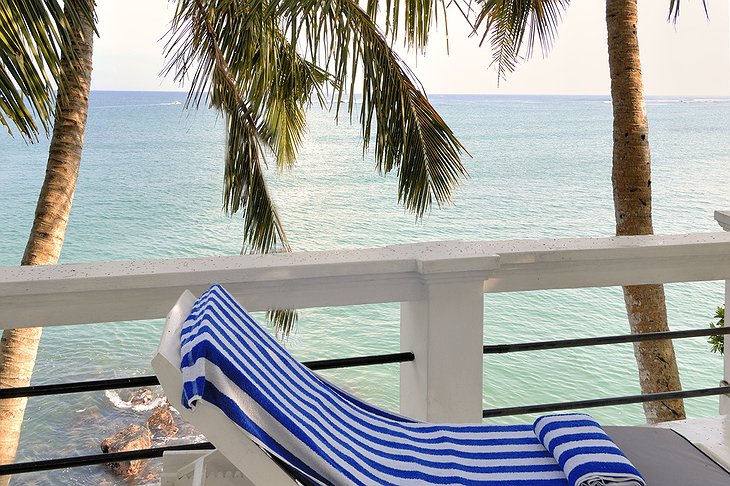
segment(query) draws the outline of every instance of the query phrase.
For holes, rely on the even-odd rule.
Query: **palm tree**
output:
[[[9,16],[0,18],[9,25],[2,24],[2,31],[15,34],[16,38],[1,36],[3,67],[0,76],[10,74],[13,84],[4,83],[0,97],[4,110],[0,117],[9,130],[11,122],[26,139],[37,139],[39,128],[33,116],[39,118],[41,126],[47,129],[52,106],[53,79],[59,88],[55,97],[55,116],[45,179],[39,196],[33,224],[21,265],[44,265],[57,263],[62,247],[80,163],[89,97],[93,40],[93,0],[65,0],[63,10],[53,1],[22,1],[3,2]],[[27,386],[30,382],[42,328],[4,330],[0,343],[0,388]],[[15,457],[27,398],[0,400],[0,464],[11,463]],[[0,485],[9,484],[10,476],[1,476]]]
[[[638,13],[637,0],[606,0],[609,62],[613,111],[613,154],[612,177],[617,236],[653,234],[651,194],[651,172],[647,114],[644,100],[637,31]],[[635,343],[634,348],[643,393],[682,390],[672,340]],[[623,286],[624,298],[632,333],[669,331],[663,285]],[[646,419],[651,422],[685,419],[685,412],[682,400],[644,403]]]
[[[204,100],[224,114],[227,124],[227,144],[224,184],[224,209],[231,214],[242,211],[244,219],[244,252],[290,251],[290,246],[263,177],[267,151],[271,153],[279,170],[293,166],[306,128],[306,109],[315,98],[322,106],[336,106],[337,116],[344,101],[351,118],[356,107],[353,96],[359,81],[363,99],[359,109],[364,151],[373,141],[377,170],[384,174],[396,169],[399,176],[398,198],[419,218],[434,205],[449,203],[453,189],[467,174],[460,157],[463,147],[427,99],[417,79],[390,46],[403,30],[407,44],[416,49],[424,48],[439,6],[445,7],[443,0],[428,2],[386,2],[382,12],[376,0],[370,0],[364,10],[357,0],[290,0],[272,1],[179,0],[165,48],[169,60],[164,73],[172,73],[179,81],[190,79],[190,91],[186,105],[196,107]],[[279,330],[287,334],[294,320],[291,311],[276,314]],[[376,23],[379,15],[385,15],[386,33],[381,32]]]
[[[617,236],[653,234],[651,188],[651,171],[647,117],[644,99],[637,31],[637,0],[606,0],[606,17],[613,112],[613,146],[612,179]],[[546,53],[555,37],[562,13],[569,6],[569,0],[483,0],[474,25],[484,28],[482,41],[488,37],[493,49],[493,57],[500,79],[514,69],[522,53],[528,58],[537,39]],[[635,343],[634,347],[642,393],[650,393],[680,390],[681,384],[672,342],[665,340]],[[624,298],[632,333],[669,331],[663,285],[640,285],[623,287]],[[686,418],[682,400],[645,402],[644,410],[649,423]],[[680,5],[680,0],[670,0],[669,15],[676,21]]]

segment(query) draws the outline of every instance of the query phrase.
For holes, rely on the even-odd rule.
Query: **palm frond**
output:
[[[322,63],[338,83],[333,91],[334,103],[338,108],[347,96],[347,107],[351,117],[355,109],[354,96],[358,75],[362,74],[362,103],[359,111],[364,151],[373,143],[377,169],[384,174],[396,169],[399,176],[398,199],[418,217],[422,217],[434,203],[440,206],[450,202],[454,188],[466,175],[466,170],[461,161],[461,153],[465,150],[452,131],[429,102],[415,76],[393,50],[375,22],[355,0],[303,1],[284,0],[278,3],[275,16],[285,22],[286,30],[299,32],[308,48],[307,52],[311,63]],[[414,33],[426,25],[427,17],[415,22]],[[388,3],[392,16],[395,8]]]
[[[291,102],[276,96],[284,90],[263,88],[267,83],[270,88],[278,82],[272,79],[278,75],[270,63],[277,56],[268,50],[281,47],[284,36],[274,36],[270,24],[262,24],[259,18],[253,18],[255,12],[239,10],[240,2],[222,1],[205,3],[201,0],[179,1],[165,50],[169,60],[164,72],[173,72],[179,81],[191,76],[187,104],[197,106],[205,99],[225,115],[227,126],[227,134],[223,205],[226,212],[232,214],[242,211],[244,218],[244,250],[258,252],[286,251],[290,249],[277,211],[267,187],[264,175],[265,149],[270,148],[285,161],[292,160],[304,127],[304,118],[300,110],[287,110]],[[294,95],[304,97],[297,90]]]
[[[376,23],[380,20],[382,13],[384,16],[385,37],[392,43],[401,36],[406,46],[422,51],[427,45],[430,33],[438,20],[438,8],[446,9],[448,3],[444,0],[407,1],[395,0],[385,0],[384,2],[376,0],[368,0],[365,12]],[[445,15],[443,18],[444,26],[447,26],[447,20]]]
[[[267,312],[267,318],[274,326],[276,334],[279,339],[284,339],[290,335],[294,328],[298,319],[298,315],[297,311],[289,309],[272,309]]]
[[[204,99],[225,115],[227,130],[223,199],[224,210],[231,215],[242,211],[244,221],[243,252],[260,252],[291,251],[277,210],[268,190],[264,174],[267,149],[272,151],[279,167],[287,167],[294,163],[306,125],[305,109],[312,96],[328,78],[327,73],[301,58],[273,19],[264,17],[266,4],[253,2],[180,0],[170,30],[165,50],[169,60],[163,72],[172,73],[179,82],[190,77],[190,88],[186,106],[199,106]],[[291,330],[297,318],[296,310],[275,310],[268,314],[281,336],[286,336]]]
[[[224,183],[224,208],[228,213],[233,214],[244,209],[244,248],[254,252],[268,253],[280,248],[286,251],[291,251],[283,230],[278,213],[266,185],[263,168],[264,156],[259,136],[244,109],[227,110],[226,116],[228,125]]]
[[[275,24],[270,26],[272,37],[256,51],[253,59],[239,58],[237,53],[246,49],[232,50],[229,59],[232,70],[245,86],[245,97],[251,102],[253,110],[259,114],[267,144],[274,153],[278,168],[287,168],[293,165],[302,142],[302,137],[306,129],[306,111],[314,94],[321,100],[325,97],[322,87],[326,82],[331,82],[329,74],[312,63],[305,61],[296,51],[293,46]],[[252,64],[258,66],[258,69],[249,69]]]
[[[680,12],[680,0],[670,0],[669,9],[668,20],[677,23]],[[706,0],[702,0],[703,5],[706,17],[709,19],[709,13]]]
[[[547,54],[557,36],[557,30],[563,13],[569,4],[569,0],[479,0],[480,9],[474,23],[475,32],[482,30],[482,43],[488,39],[492,47],[492,64],[497,66],[498,80],[504,79],[507,74],[513,71],[521,58],[530,58],[533,54],[535,45],[539,42],[543,56]]]
[[[14,127],[26,141],[37,142],[39,133],[43,131],[48,135],[53,119],[55,90],[62,81],[60,70],[60,56],[65,55],[72,59],[74,55],[69,43],[69,29],[79,29],[81,19],[95,20],[93,6],[77,0],[67,0],[68,8],[64,9],[58,0],[0,0],[0,122],[12,136]]]

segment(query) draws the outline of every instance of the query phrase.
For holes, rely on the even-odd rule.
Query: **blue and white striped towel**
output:
[[[594,419],[590,415],[579,413],[551,415],[541,417],[534,422],[535,435],[557,460],[564,471],[571,486],[601,486],[605,485],[638,486],[646,486],[641,475]]]
[[[568,486],[565,475],[555,459],[538,440],[531,425],[454,425],[422,423],[379,409],[357,399],[317,376],[297,361],[268,333],[220,286],[213,286],[196,303],[181,332],[183,391],[182,403],[192,409],[199,400],[207,401],[220,409],[264,448],[314,485],[413,485]]]

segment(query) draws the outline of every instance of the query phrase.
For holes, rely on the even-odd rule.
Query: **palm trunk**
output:
[[[612,178],[617,236],[653,234],[651,190],[651,173],[647,115],[644,97],[637,31],[637,0],[606,0],[606,19],[608,31],[608,47],[613,109],[613,163]],[[634,348],[642,392],[647,393],[682,390],[672,342],[668,340],[635,343]],[[661,284],[623,287],[626,308],[632,333],[668,331],[664,290]],[[644,403],[644,409],[647,421],[651,423],[686,418],[682,400]]]
[[[62,78],[65,82],[65,89],[59,91],[56,102],[55,122],[50,147],[45,179],[39,196],[33,224],[21,265],[45,265],[57,263],[63,243],[81,158],[88,106],[92,65],[93,27],[89,21],[84,21],[82,29],[70,33],[71,43],[76,59],[61,58]],[[0,388],[29,386],[42,329],[38,328],[4,330],[0,343]],[[0,465],[13,462],[16,454],[27,398],[0,400]],[[0,480],[0,486],[8,485],[10,476],[2,476]],[[66,0],[64,9],[73,9],[74,2]],[[93,0],[80,0],[88,3],[93,9]]]

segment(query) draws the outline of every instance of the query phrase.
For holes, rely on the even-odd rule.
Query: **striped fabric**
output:
[[[550,415],[541,417],[534,422],[535,435],[557,460],[567,476],[569,483],[573,486],[598,486],[606,484],[626,486],[646,486],[642,476],[591,416],[586,414],[576,413],[572,414]]]
[[[371,406],[346,393],[316,375],[298,362],[237,303],[222,287],[215,285],[197,301],[181,332],[183,391],[182,403],[192,409],[199,400],[204,400],[219,408],[266,450],[280,459],[310,483],[318,485],[402,485],[567,486],[567,480],[558,463],[539,441],[530,425],[440,425],[417,422]]]

